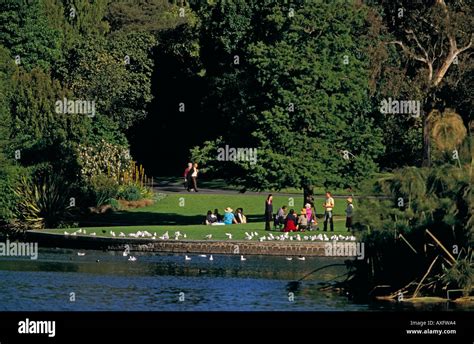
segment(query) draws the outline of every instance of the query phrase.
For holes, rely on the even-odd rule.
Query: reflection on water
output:
[[[193,254],[190,261],[185,261],[184,255],[137,254],[138,260],[131,263],[119,252],[86,251],[86,255],[80,258],[75,250],[40,250],[39,260],[11,258],[0,258],[0,310],[18,311],[91,310],[166,311],[259,311],[268,310],[291,311],[348,311],[393,308],[393,304],[382,304],[375,306],[353,304],[344,297],[333,293],[319,291],[320,283],[344,274],[345,266],[333,266],[310,275],[302,282],[295,282],[307,274],[325,265],[344,262],[333,258],[308,258],[304,261],[297,260],[287,261],[284,257],[248,256],[246,261],[240,261],[240,256],[228,256],[214,255],[214,261]],[[288,293],[293,293],[295,301],[290,301]],[[75,294],[75,302],[70,301],[71,292]]]

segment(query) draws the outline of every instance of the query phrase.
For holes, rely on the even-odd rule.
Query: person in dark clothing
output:
[[[222,222],[223,220],[223,218],[221,214],[220,216],[218,209],[215,209],[214,212],[214,214],[217,220],[217,222]]]
[[[291,209],[284,222],[285,225],[283,231],[286,232],[293,231],[297,231],[298,220],[296,215],[294,209]]]
[[[270,231],[271,229],[271,223],[273,220],[273,203],[272,205],[273,198],[272,194],[269,194],[265,202],[265,229],[266,231]]]
[[[206,226],[207,225],[212,225],[212,224],[217,222],[217,219],[215,215],[209,210],[207,213],[205,221]]]
[[[189,162],[187,167],[184,171],[184,188],[188,191],[190,191],[190,182],[189,184],[190,179],[190,175],[189,173],[193,166],[191,162]]]

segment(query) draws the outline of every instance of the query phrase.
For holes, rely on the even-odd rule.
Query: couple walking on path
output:
[[[194,164],[190,162],[184,172],[184,185],[185,189],[189,192],[192,190],[193,191],[198,192],[197,184],[198,172],[199,172],[197,163],[194,163]]]

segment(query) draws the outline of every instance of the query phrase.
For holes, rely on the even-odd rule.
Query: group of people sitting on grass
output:
[[[273,226],[275,230],[281,230],[285,232],[294,231],[319,230],[316,212],[311,198],[306,200],[309,202],[303,207],[298,215],[292,208],[287,215],[287,206],[282,206],[274,216],[273,211],[273,197],[270,193],[265,203],[265,230],[271,230],[271,224],[273,221]],[[335,203],[330,192],[326,192],[326,197],[323,203],[324,213],[323,217],[324,221],[324,227],[323,231],[327,231],[328,222],[330,226],[330,231],[334,231],[333,214],[333,210]],[[351,196],[347,200],[347,206],[345,210],[346,216],[346,225],[347,231],[352,231],[353,200]]]
[[[293,231],[300,230],[298,231],[312,230],[318,226],[316,215],[309,203],[307,203],[304,208],[303,207],[298,215],[294,209],[292,209],[287,213],[287,206],[282,206],[278,211],[274,218],[274,228],[285,231]]]
[[[234,214],[233,208],[227,207],[224,211],[224,215],[219,214],[218,208],[213,211],[208,210],[204,223],[207,225],[221,225],[242,224],[247,223],[247,219],[243,212],[243,208],[237,208]]]

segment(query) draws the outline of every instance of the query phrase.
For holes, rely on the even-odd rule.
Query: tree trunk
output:
[[[430,167],[431,163],[431,148],[430,125],[428,115],[428,113],[425,113],[423,120],[423,155],[422,166],[425,167]]]
[[[313,207],[314,206],[314,202],[313,195],[314,194],[313,190],[313,186],[307,184],[303,186],[303,207],[304,207],[306,203],[310,203]]]

